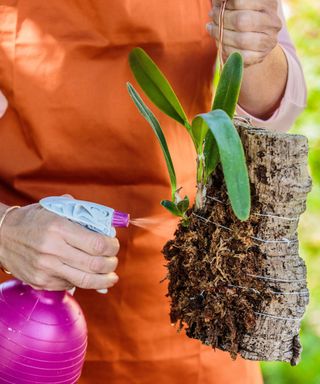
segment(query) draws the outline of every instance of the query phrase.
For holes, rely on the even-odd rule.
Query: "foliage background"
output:
[[[309,138],[310,152],[309,158],[310,170],[313,180],[313,189],[308,197],[307,210],[301,220],[299,228],[301,244],[301,256],[306,260],[308,271],[308,282],[311,295],[311,299],[303,322],[302,336],[303,350],[301,363],[296,367],[292,367],[288,364],[280,363],[266,363],[262,364],[263,371],[266,384],[320,384],[320,0],[286,0],[285,7],[290,34],[295,44],[304,69],[308,88],[308,103],[307,108],[297,121],[291,132],[305,135]]]

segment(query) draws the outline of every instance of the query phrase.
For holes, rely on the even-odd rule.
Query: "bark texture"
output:
[[[251,215],[248,221],[242,223],[233,215],[228,199],[221,170],[217,169],[209,182],[205,207],[200,211],[190,210],[190,226],[186,228],[179,226],[173,239],[166,244],[163,251],[168,262],[169,294],[171,301],[171,321],[178,324],[181,330],[185,326],[187,335],[215,348],[229,351],[234,359],[239,354],[248,360],[283,361],[296,365],[299,360],[301,349],[299,338],[300,325],[309,297],[306,281],[306,268],[303,260],[299,257],[297,231],[299,218],[306,208],[306,196],[312,186],[307,167],[308,146],[304,136],[279,133],[253,128],[242,123],[237,125],[245,150],[251,183],[252,201]]]

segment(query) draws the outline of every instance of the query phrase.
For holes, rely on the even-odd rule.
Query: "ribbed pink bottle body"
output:
[[[66,292],[51,292],[34,290],[29,286],[17,280],[11,280],[0,285],[0,384],[42,384],[46,383],[65,384],[71,384],[76,383],[80,376],[85,357],[87,342],[87,328],[84,316],[80,307],[74,298]]]

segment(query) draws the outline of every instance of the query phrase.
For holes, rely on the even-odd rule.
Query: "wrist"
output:
[[[239,105],[247,112],[251,115],[264,120],[270,118],[279,106],[285,92],[288,74],[288,65],[286,56],[281,46],[278,43],[275,48],[267,55],[263,62],[245,68],[243,81],[239,99]]]

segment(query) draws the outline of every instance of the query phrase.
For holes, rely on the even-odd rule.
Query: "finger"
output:
[[[48,270],[35,269],[37,270],[31,269],[26,266],[25,271],[17,276],[18,278],[34,288],[38,290],[57,290],[57,291],[70,289],[73,287],[71,283],[62,277],[60,276],[56,276],[52,273],[51,268]],[[54,261],[50,264],[54,265]],[[60,266],[63,264],[59,262]]]
[[[242,32],[266,32],[270,30],[274,30],[279,31],[281,28],[281,21],[278,17],[272,18],[267,14],[262,12],[254,11],[244,11],[242,10],[238,11],[226,10],[224,16],[224,29]],[[216,25],[219,25],[219,12],[214,12],[213,16],[213,20]]]
[[[266,11],[272,9],[278,10],[277,9],[278,5],[278,1],[276,0],[228,0],[226,4],[226,9],[231,10],[245,10],[262,11]],[[220,8],[222,3],[222,0],[217,0],[214,2],[214,6]]]
[[[248,32],[238,32],[227,30],[225,30],[223,36],[223,45],[229,46],[235,48],[235,49],[248,50],[260,52],[269,52],[275,47],[277,43],[277,39],[269,35],[264,33]],[[219,39],[219,29],[214,23],[210,23],[207,28],[210,35],[218,41]]]
[[[105,257],[107,256],[97,256],[89,255],[65,243],[65,245],[59,254],[64,255],[59,258],[63,263],[80,270],[91,273],[100,273],[107,274],[115,271],[117,267],[118,263],[118,258],[113,256]]]
[[[119,242],[117,238],[113,238],[105,236],[101,234],[93,232],[77,224],[66,221],[62,235],[65,242],[70,245],[82,251],[91,255],[102,256],[116,256],[119,251]]]
[[[242,55],[245,67],[260,63],[263,61],[266,56],[266,54],[262,52],[259,52],[247,50],[242,50],[227,46],[223,46],[223,53],[222,51],[223,56],[223,60],[226,61],[229,56],[234,52],[238,52]]]
[[[47,280],[46,284],[41,285],[33,284],[35,283],[24,281],[34,289],[38,290],[57,291],[63,291],[73,289],[74,287],[71,283],[65,280],[57,278],[55,278],[51,280]]]
[[[83,271],[92,273],[107,273],[114,272],[118,264],[118,258],[114,256],[95,256],[82,251],[81,250],[70,245],[63,241],[55,241],[53,245],[51,246],[52,252],[42,254],[35,259],[34,267],[40,270],[52,273],[54,274],[56,269],[60,266],[56,263],[59,262],[63,263]]]
[[[63,264],[59,272],[60,276],[71,284],[77,287],[85,289],[95,289],[97,290],[102,289],[109,288],[113,286],[118,282],[119,278],[114,272],[107,274],[97,274],[84,272],[64,264]]]

